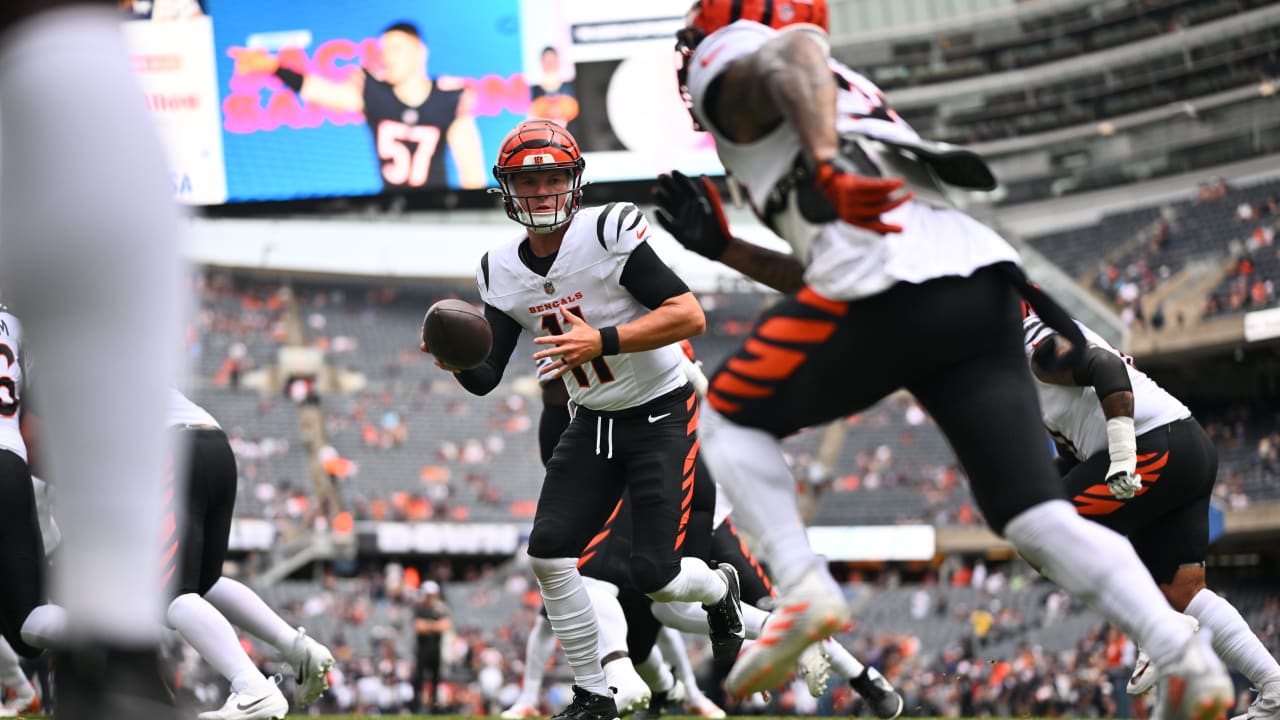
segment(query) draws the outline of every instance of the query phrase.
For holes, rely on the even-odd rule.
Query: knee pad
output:
[[[527,551],[531,559],[562,558],[576,556],[582,548],[570,548],[566,547],[567,540],[570,536],[570,529],[560,520],[550,516],[537,519],[530,533]]]
[[[631,581],[636,590],[644,594],[652,596],[658,591],[665,587],[679,575],[679,565],[663,568],[651,558],[641,555],[633,555],[629,561],[629,568]]]

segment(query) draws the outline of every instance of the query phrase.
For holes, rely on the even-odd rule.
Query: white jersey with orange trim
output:
[[[1044,425],[1053,437],[1082,461],[1108,448],[1106,421],[1099,398],[1092,387],[1058,385],[1046,383],[1036,378],[1035,383],[1039,397]],[[1114,354],[1124,360],[1133,392],[1135,434],[1139,436],[1168,424],[1192,416],[1189,409],[1132,364],[1132,360],[1077,320],[1078,326],[1089,343]],[[1029,361],[1037,345],[1056,333],[1034,313],[1024,319],[1024,348]]]
[[[885,222],[902,226],[904,232],[882,235],[838,221],[814,224],[804,218],[793,198],[786,210],[777,212],[772,226],[792,247],[794,255],[806,265],[805,282],[821,295],[836,300],[851,300],[876,294],[901,281],[917,283],[944,276],[967,276],[980,268],[1001,262],[1020,260],[1016,251],[993,230],[955,208],[913,200],[882,216]],[[802,153],[802,142],[792,123],[785,120],[761,139],[741,145],[725,138],[711,123],[703,103],[711,83],[733,60],[754,52],[782,32],[804,31],[801,24],[780,31],[756,22],[739,20],[706,36],[687,61],[689,88],[694,116],[714,136],[719,157],[727,171],[745,187],[753,207],[763,218],[771,194],[783,179],[793,172]],[[827,61],[840,86],[837,92],[837,131],[898,142],[920,143],[921,137],[889,108],[880,89],[871,81],[834,59]]]
[[[22,360],[23,333],[20,321],[6,308],[0,304],[0,449],[6,449],[20,456],[24,461],[28,461],[28,453],[20,428],[22,394],[24,389],[24,370]]]
[[[560,313],[562,308],[581,317],[593,328],[622,325],[650,312],[621,285],[621,275],[631,253],[653,235],[640,209],[630,203],[611,203],[605,206],[583,208],[574,214],[548,275],[541,276],[522,263],[518,252],[525,235],[488,253],[476,275],[482,301],[505,313],[536,337],[566,333]],[[570,397],[577,405],[598,411],[615,411],[639,406],[685,385],[684,357],[677,344],[651,350],[599,357],[563,375]]]
[[[169,426],[203,426],[220,427],[215,418],[203,408],[188,398],[182,393],[176,389],[171,388],[167,421]]]

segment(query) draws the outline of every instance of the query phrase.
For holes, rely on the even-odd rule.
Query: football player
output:
[[[54,591],[66,608],[74,643],[59,654],[58,716],[70,719],[169,718],[177,711],[164,703],[157,658],[163,608],[157,547],[162,534],[165,391],[177,379],[181,353],[181,229],[160,144],[134,78],[114,0],[8,0],[0,4],[0,234],[6,300],[22,308],[32,347],[41,358],[40,412],[48,430],[67,451],[49,454],[45,475],[59,482],[64,541],[54,573]],[[16,650],[25,638],[9,628],[4,634]],[[6,580],[33,576],[5,573]],[[5,499],[6,513],[18,511]],[[4,595],[19,591],[14,581]]]
[[[1214,649],[1228,665],[1242,673],[1260,692],[1244,716],[1251,720],[1280,718],[1280,666],[1234,606],[1206,586],[1204,563],[1208,547],[1210,502],[1218,465],[1215,446],[1188,409],[1093,331],[1079,324],[1088,344],[1083,361],[1066,370],[1050,371],[1054,359],[1066,350],[1066,343],[1032,311],[1026,311],[1023,323],[1026,354],[1037,383],[1044,424],[1057,444],[1067,492],[1080,514],[1127,536],[1174,609],[1196,618],[1199,626],[1211,630]],[[1139,695],[1154,686],[1158,672],[1142,654],[1127,690]]]
[[[519,123],[503,141],[494,171],[507,215],[526,229],[520,238],[482,256],[476,279],[493,334],[492,352],[481,367],[462,371],[445,366],[470,393],[485,394],[497,386],[521,331],[532,332],[540,349],[533,359],[552,358],[551,376],[565,376],[574,415],[548,463],[527,548],[552,627],[575,674],[574,702],[558,716],[580,720],[612,720],[618,714],[597,655],[598,624],[576,562],[627,490],[636,516],[628,575],[633,586],[657,600],[695,600],[710,609],[714,653],[721,658],[735,656],[743,638],[735,572],[730,568],[710,569],[704,561],[682,557],[697,448],[697,399],[682,371],[680,353],[671,344],[702,332],[706,321],[694,296],[648,245],[651,229],[638,208],[625,202],[580,209],[583,160],[577,143],[565,129],[549,121],[531,120]]]
[[[898,388],[908,388],[938,422],[968,474],[972,491],[988,522],[1046,575],[1102,611],[1147,648],[1169,681],[1184,689],[1163,706],[1166,717],[1221,715],[1231,696],[1231,683],[1202,633],[1194,636],[1181,615],[1171,609],[1124,537],[1081,518],[1067,501],[1040,435],[1036,392],[1023,358],[1017,317],[1020,295],[1031,300],[1045,321],[1074,342],[1081,335],[1058,305],[1026,281],[1015,252],[998,234],[950,204],[944,184],[989,190],[996,181],[982,158],[960,148],[927,142],[896,114],[876,85],[829,56],[826,0],[702,0],[692,5],[676,43],[681,53],[680,84],[697,123],[713,135],[722,165],[744,188],[755,213],[791,246],[791,254],[772,252],[732,237],[710,180],[674,174],[659,178],[659,222],[684,245],[787,294],[759,319],[749,339],[713,375],[702,423],[707,465],[731,493],[740,526],[759,539],[782,592],[781,609],[768,620],[762,640],[745,650],[727,681],[736,695],[776,687],[812,638],[830,636],[849,621],[849,610],[823,563],[808,545],[779,441],[790,433],[864,409]],[[1068,366],[1082,351],[1082,346],[1060,362]]]
[[[231,685],[231,693],[221,709],[200,713],[201,720],[258,720],[284,717],[289,706],[276,684],[257,669],[234,633],[232,622],[276,647],[293,667],[298,688],[294,700],[300,708],[312,703],[328,686],[326,676],[335,661],[329,650],[306,634],[304,629],[290,627],[249,588],[221,575],[228,545],[238,480],[235,457],[226,435],[211,414],[175,389],[171,389],[169,423],[179,436],[178,445],[186,454],[184,460],[186,510],[165,556],[173,596],[165,618]]]

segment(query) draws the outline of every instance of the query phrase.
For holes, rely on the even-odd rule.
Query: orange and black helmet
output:
[[[493,173],[504,199],[504,208],[510,218],[537,232],[548,232],[568,222],[580,204],[582,175],[585,165],[578,143],[565,128],[550,120],[535,119],[521,122],[502,141]],[[553,213],[531,213],[517,200],[523,197],[513,193],[510,181],[514,175],[524,172],[554,170],[568,170],[571,177],[568,190],[554,194],[567,196],[564,203]]]

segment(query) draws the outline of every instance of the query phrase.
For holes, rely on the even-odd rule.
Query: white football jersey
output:
[[[21,398],[24,387],[22,356],[23,333],[19,320],[3,306],[0,306],[0,448],[12,451],[24,460],[28,460],[27,449],[20,430]]]
[[[621,274],[632,251],[651,237],[650,227],[638,208],[628,203],[611,203],[605,206],[584,208],[575,213],[547,276],[537,274],[520,261],[519,248],[525,235],[488,253],[478,269],[477,282],[483,301],[507,314],[535,336],[562,334],[561,308],[580,316],[593,328],[622,325],[650,312],[621,285]],[[638,406],[685,385],[682,353],[675,344],[652,350],[598,357],[563,376],[572,400],[580,406],[599,411],[614,411]]]
[[[883,221],[904,227],[901,233],[882,235],[838,221],[814,225],[802,217],[793,198],[786,211],[778,212],[772,222],[777,232],[791,245],[794,255],[806,265],[805,282],[820,294],[833,299],[849,300],[876,294],[901,281],[916,283],[943,276],[967,276],[980,268],[1003,261],[1018,262],[1017,252],[996,232],[957,209],[913,200],[882,216]],[[718,133],[702,106],[709,86],[731,61],[753,52],[782,32],[804,31],[798,26],[780,31],[752,21],[739,20],[704,37],[687,63],[693,114],[714,136],[719,157],[726,170],[745,187],[756,212],[763,217],[767,199],[781,180],[792,172],[802,153],[802,142],[792,123],[784,121],[767,135],[749,144],[736,144]],[[841,85],[837,92],[837,131],[898,142],[920,142],[920,136],[890,109],[880,89],[868,79],[831,58],[828,63]]]
[[[171,388],[167,421],[169,426],[187,425],[220,427],[215,418],[203,408],[189,399],[177,389]]]
[[[1054,439],[1066,446],[1081,461],[1108,449],[1106,421],[1100,402],[1093,387],[1065,386],[1045,383],[1037,378],[1035,382],[1039,397],[1044,424]],[[1120,357],[1125,361],[1133,391],[1135,433],[1139,436],[1162,426],[1191,416],[1190,410],[1132,364],[1131,358],[1122,354],[1104,339],[1077,321],[1078,325],[1088,342]],[[1024,319],[1024,347],[1029,360],[1037,345],[1056,332],[1032,313]]]

